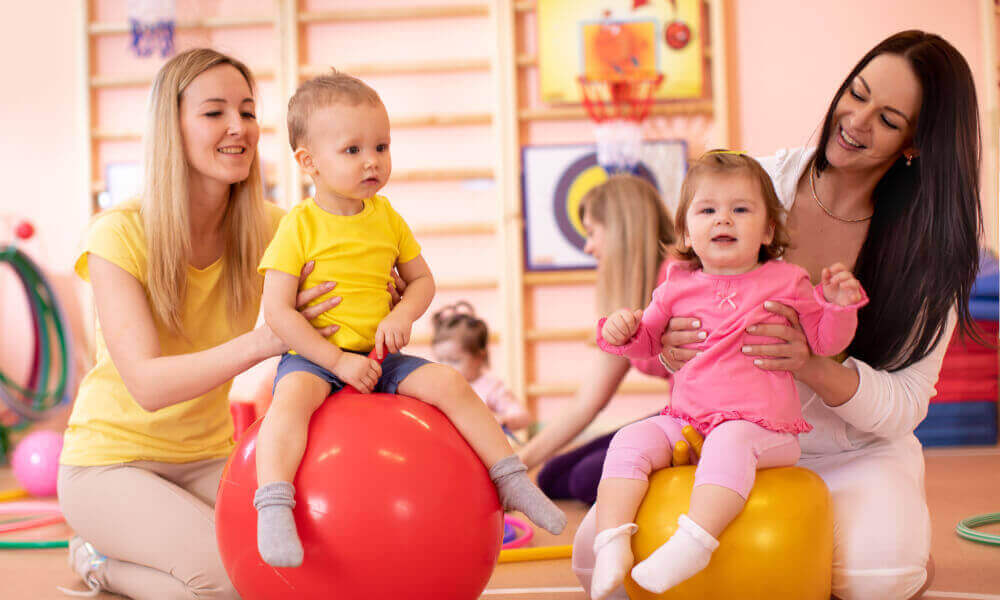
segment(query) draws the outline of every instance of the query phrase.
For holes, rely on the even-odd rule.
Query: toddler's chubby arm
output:
[[[295,307],[298,292],[299,278],[274,269],[267,269],[265,276],[262,301],[264,317],[269,327],[292,349],[314,363],[328,370],[363,393],[368,393],[373,389],[381,373],[380,365],[374,360],[352,353],[343,351],[326,340]]]
[[[836,263],[822,270],[821,280],[823,295],[828,302],[842,306],[848,306],[861,302],[864,297],[861,285],[850,270],[841,263]]]
[[[413,323],[428,309],[435,292],[435,285],[432,273],[421,254],[405,263],[397,263],[396,268],[400,276],[406,285],[400,300],[385,318],[378,325],[375,336],[375,347],[378,357],[383,358],[384,354],[397,352],[408,344]]]
[[[620,309],[606,318],[599,320],[597,342],[599,347],[609,353],[636,359],[648,358],[660,353],[662,349],[661,337],[669,320],[671,302],[666,284],[662,284],[654,290],[652,300],[645,310]]]
[[[620,309],[609,316],[606,320],[601,331],[602,336],[611,346],[621,346],[626,344],[635,334],[639,329],[643,313],[643,310],[638,310]]]

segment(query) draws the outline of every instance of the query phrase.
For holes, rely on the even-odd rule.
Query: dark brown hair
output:
[[[460,301],[444,307],[432,315],[433,330],[432,345],[451,340],[457,341],[462,350],[472,355],[482,356],[488,365],[488,354],[487,347],[489,334],[488,327],[484,321],[476,316],[473,307],[466,301]]]
[[[901,154],[874,188],[874,215],[853,271],[871,300],[859,313],[857,333],[847,352],[876,368],[899,370],[925,358],[943,337],[949,311],[954,306],[958,313],[958,330],[981,342],[967,307],[979,260],[979,240],[983,229],[979,185],[981,134],[975,86],[969,64],[951,44],[935,34],[910,29],[891,36],[871,49],[850,72],[833,97],[825,118],[814,165],[820,175],[829,165],[824,151],[836,128],[834,109],[853,80],[877,55],[892,54],[905,58],[922,86],[921,106],[912,142],[919,154],[909,167]]]
[[[675,214],[675,226],[677,237],[673,254],[679,259],[688,262],[695,268],[701,268],[703,263],[691,247],[686,245],[684,239],[687,233],[686,222],[686,213],[701,181],[707,176],[747,176],[758,183],[765,206],[767,219],[774,227],[774,234],[771,242],[767,245],[762,245],[758,254],[758,261],[762,263],[782,256],[789,244],[789,237],[784,222],[784,209],[777,195],[770,177],[758,162],[746,154],[724,150],[713,150],[706,153],[691,165],[682,185],[678,207]]]

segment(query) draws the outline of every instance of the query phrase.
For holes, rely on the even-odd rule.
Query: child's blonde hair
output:
[[[476,316],[473,307],[466,301],[460,301],[444,307],[433,315],[432,320],[433,330],[432,345],[447,341],[455,340],[463,351],[475,356],[481,356],[486,364],[489,364],[487,347],[489,334],[488,327],[484,321]]]
[[[616,309],[625,307],[636,309],[644,307],[649,301],[656,285],[660,267],[667,254],[668,245],[674,241],[674,227],[655,187],[644,179],[630,175],[613,175],[608,181],[589,190],[580,202],[579,215],[582,220],[585,215],[605,228],[604,243],[597,271],[598,310],[604,314]]]
[[[211,49],[197,48],[177,54],[161,67],[154,80],[150,97],[147,126],[144,142],[144,189],[141,201],[141,212],[148,250],[147,287],[154,315],[174,334],[182,334],[182,309],[187,287],[187,272],[191,251],[188,182],[189,169],[181,136],[179,107],[182,95],[189,84],[202,73],[221,65],[230,65],[239,71],[253,94],[255,85],[251,72],[242,62]],[[259,155],[255,149],[247,179],[230,186],[229,200],[221,227],[224,243],[222,276],[230,315],[242,317],[248,322],[232,324],[250,329],[256,315],[245,316],[259,302],[263,281],[256,268],[270,236],[270,225],[263,198]]]
[[[312,112],[338,102],[345,102],[352,105],[366,103],[379,106],[382,102],[376,91],[358,78],[332,68],[330,73],[317,76],[302,83],[290,99],[288,105],[287,122],[290,144],[293,151],[297,150],[308,137],[308,125]]]
[[[675,224],[677,239],[673,254],[680,260],[689,262],[694,268],[702,268],[702,263],[694,250],[685,243],[684,239],[687,233],[686,213],[701,181],[707,176],[730,176],[745,175],[758,183],[765,206],[768,222],[774,226],[774,234],[771,243],[761,246],[757,260],[762,263],[782,256],[791,242],[784,221],[785,211],[777,195],[770,177],[760,164],[753,158],[743,153],[724,150],[713,150],[704,154],[690,166],[682,185],[678,207],[675,216]]]

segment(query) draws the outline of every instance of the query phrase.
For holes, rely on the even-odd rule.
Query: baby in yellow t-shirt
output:
[[[292,349],[282,357],[275,379],[273,400],[260,429],[256,448],[258,486],[253,503],[258,511],[258,551],[270,566],[300,566],[304,553],[293,520],[294,494],[293,480],[305,450],[310,417],[325,399],[347,383],[365,394],[374,390],[411,396],[436,406],[451,420],[489,470],[504,507],[522,511],[537,524],[556,534],[564,528],[567,517],[526,477],[526,468],[514,453],[498,423],[462,376],[451,368],[398,352],[409,340],[413,322],[426,311],[434,295],[433,277],[408,226],[378,191],[386,184],[391,171],[389,118],[377,93],[359,79],[334,71],[303,83],[289,102],[288,125],[291,146],[298,164],[315,182],[316,196],[295,207],[284,217],[258,268],[265,273],[263,308],[267,324]],[[343,302],[311,325],[295,308],[300,270],[310,260],[316,265],[303,287],[334,280]],[[388,285],[394,266],[407,285],[399,303],[391,309]],[[383,364],[365,355],[374,348]],[[326,340],[313,325],[332,333]]]

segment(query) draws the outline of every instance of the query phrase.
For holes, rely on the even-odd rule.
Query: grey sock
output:
[[[532,521],[553,534],[560,534],[567,522],[565,514],[534,484],[526,474],[527,468],[516,454],[500,460],[489,469],[489,474],[496,487],[504,509],[514,509],[522,512]]]
[[[258,512],[257,527],[258,549],[260,555],[267,564],[276,567],[299,567],[303,561],[303,549],[297,533],[292,510],[295,505],[294,495],[296,491],[291,483],[278,481],[262,486],[256,490],[253,503]]]

